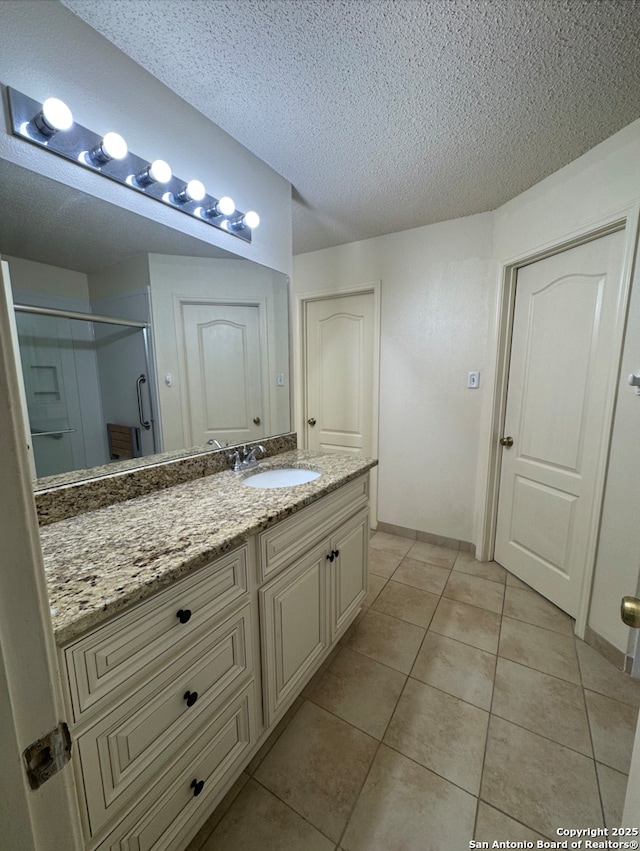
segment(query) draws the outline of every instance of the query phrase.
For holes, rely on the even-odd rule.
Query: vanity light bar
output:
[[[193,179],[186,181],[174,176],[168,164],[162,160],[146,161],[129,151],[123,137],[112,131],[101,136],[74,122],[70,108],[57,98],[48,98],[43,104],[12,88],[6,87],[13,134],[158,201],[245,241],[251,243],[252,232],[259,224],[259,215],[253,211],[245,213],[236,210],[234,202],[227,195],[218,199],[208,194],[201,181]]]

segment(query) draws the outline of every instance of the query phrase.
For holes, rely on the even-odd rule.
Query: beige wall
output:
[[[473,541],[478,433],[483,379],[479,391],[466,388],[468,371],[484,369],[490,299],[489,277],[492,270],[492,214],[487,213],[294,257],[293,285],[294,298],[382,280],[379,459],[379,517],[381,521],[466,541]],[[299,366],[299,318],[296,314],[298,344],[296,362]]]
[[[478,543],[483,517],[497,340],[496,318],[501,266],[589,231],[604,218],[640,202],[640,120],[492,213],[444,223],[294,257],[293,296],[382,280],[380,415],[380,521]],[[640,368],[640,280],[634,288],[619,385],[619,391],[589,624],[620,650],[626,651],[630,632],[619,620],[619,597],[635,592],[640,564],[640,525],[637,521],[640,460],[636,442],[640,423],[640,400],[626,384],[626,374]],[[465,387],[468,370],[482,370],[480,390],[472,392]],[[297,373],[300,363],[298,319],[296,359]]]

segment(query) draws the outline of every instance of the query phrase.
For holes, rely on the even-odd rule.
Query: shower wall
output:
[[[17,312],[16,317],[19,332],[22,366],[38,477],[105,464],[110,460],[106,423],[140,428],[142,455],[152,454],[156,450],[152,430],[140,427],[136,380],[143,374],[143,416],[150,420],[152,400],[148,388],[155,382],[148,376],[143,337],[140,329]],[[108,279],[118,282],[117,271],[103,280],[99,276],[92,289],[90,279],[86,274],[8,256],[14,302],[24,304],[87,313],[89,318],[91,313],[144,321],[149,319],[149,289],[143,286],[136,292],[118,293],[117,282],[110,285],[115,294],[109,295]]]

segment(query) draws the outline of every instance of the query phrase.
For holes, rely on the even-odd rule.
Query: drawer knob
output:
[[[187,609],[181,609],[175,614],[179,620],[181,624],[186,624],[191,617],[191,610]]]
[[[194,691],[194,692],[187,691],[183,696],[183,698],[186,702],[187,706],[189,707],[193,706],[196,702],[198,698],[198,693]]]
[[[199,781],[193,780],[191,784],[191,788],[195,791],[193,793],[195,798],[202,792],[204,785],[204,781]]]

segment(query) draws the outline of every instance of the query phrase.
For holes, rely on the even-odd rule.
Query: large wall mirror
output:
[[[15,307],[17,339],[36,475],[36,486],[50,484],[52,475],[76,481],[105,473],[101,465],[125,466],[152,463],[159,452],[205,451],[216,445],[233,445],[288,432],[291,428],[289,361],[288,278],[282,274],[4,161],[0,163],[0,255]]]

